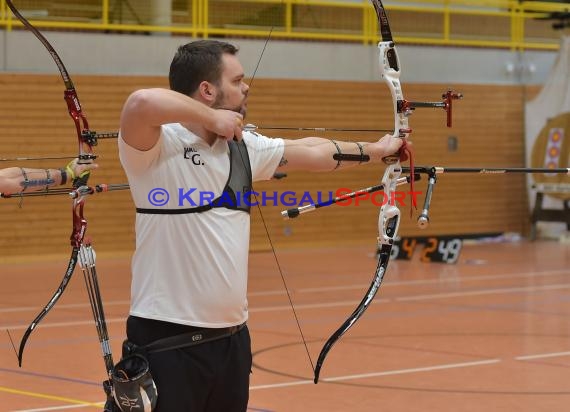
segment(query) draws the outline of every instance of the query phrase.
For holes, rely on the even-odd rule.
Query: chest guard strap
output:
[[[230,170],[229,175],[221,196],[213,200],[211,203],[191,208],[175,209],[159,208],[161,209],[136,208],[136,212],[142,214],[177,214],[200,213],[207,211],[213,208],[225,208],[233,210],[241,210],[249,213],[251,208],[252,176],[251,166],[247,149],[244,140],[237,142],[232,140],[228,142],[230,162]]]

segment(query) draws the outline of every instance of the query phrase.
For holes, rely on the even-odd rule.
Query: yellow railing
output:
[[[181,0],[165,1],[167,22],[157,20],[156,1],[151,9],[149,0],[13,0],[20,11],[37,27],[65,30],[182,34],[197,37],[235,37],[266,38],[271,30],[271,38],[356,42],[372,44],[379,40],[376,16],[369,0]],[[385,0],[395,40],[399,43],[500,48],[508,48],[513,50],[558,48],[560,33],[550,29],[550,22],[535,19],[553,12],[568,12],[570,5],[562,3],[508,0]],[[0,0],[0,27],[10,30],[21,25],[8,11],[5,0]]]

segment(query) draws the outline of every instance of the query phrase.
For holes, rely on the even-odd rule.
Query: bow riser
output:
[[[93,146],[97,145],[96,133],[92,132],[89,128],[88,120],[82,110],[80,102],[75,89],[69,89],[64,91],[64,99],[67,105],[70,116],[73,120],[78,138],[78,164],[90,164],[96,157],[93,153]]]
[[[394,241],[395,236],[398,232],[400,221],[400,210],[396,205],[393,197],[395,193],[395,189],[396,185],[393,182],[388,183],[390,184],[390,189],[385,191],[388,198],[388,202],[381,210],[379,214],[378,224],[379,230],[378,245],[380,249],[384,245],[392,246]],[[402,168],[397,168],[401,170],[397,173],[398,177]],[[393,168],[393,165],[388,167]]]
[[[405,109],[403,93],[400,81],[399,59],[394,48],[394,42],[380,42],[378,46],[379,52],[379,61],[381,76],[389,89],[392,97],[394,118],[394,128],[393,137],[397,137],[407,139],[411,131],[408,122],[408,117],[411,112]]]
[[[80,197],[74,200],[73,209],[73,227],[72,232],[70,236],[71,245],[75,248],[79,248],[83,244],[85,235],[87,228],[87,221],[84,217],[83,213],[84,203],[84,197]]]

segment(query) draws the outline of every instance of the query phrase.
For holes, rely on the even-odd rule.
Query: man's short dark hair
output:
[[[170,67],[169,78],[170,88],[175,91],[190,96],[198,89],[199,84],[203,81],[207,81],[218,86],[221,79],[222,67],[222,58],[223,54],[229,54],[234,55],[238,53],[238,48],[231,44],[225,42],[214,40],[198,40],[179,47],[171,63]]]

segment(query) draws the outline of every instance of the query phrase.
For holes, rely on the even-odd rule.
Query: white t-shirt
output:
[[[202,213],[174,214],[136,214],[136,249],[132,260],[131,315],[193,326],[215,328],[239,325],[247,320],[247,274],[249,249],[250,217],[246,212],[224,208],[215,208]],[[132,197],[137,208],[176,209],[192,208],[208,202],[221,195],[229,176],[230,163],[228,143],[220,138],[211,146],[179,124],[162,125],[160,140],[149,151],[140,151],[129,146],[119,137],[119,155],[129,181]],[[244,132],[243,137],[247,147],[254,181],[267,180],[272,177],[284,152],[284,140],[269,138],[256,133]]]

